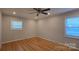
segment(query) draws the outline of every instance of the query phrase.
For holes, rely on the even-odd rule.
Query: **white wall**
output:
[[[0,47],[1,49],[1,45],[2,35],[2,16],[0,11]]]
[[[15,40],[26,39],[31,37],[36,36],[36,27],[35,26],[36,24],[34,20],[30,20],[22,18],[13,17],[5,15],[3,17],[3,22],[2,20],[3,25],[2,23],[3,27],[2,25],[3,29],[2,40],[2,42],[14,41]],[[18,30],[20,31],[15,30],[11,30],[11,25],[10,24],[11,20],[22,20],[23,22],[23,26],[24,24],[23,30]]]
[[[56,16],[47,18],[39,20],[38,21],[38,34],[40,35],[37,35],[43,38],[46,38],[52,41],[55,41],[63,43],[64,41],[64,28],[63,30],[64,24],[63,17],[61,16]]]
[[[59,15],[52,17],[54,16],[47,18],[38,20],[38,24],[37,22],[38,28],[38,36],[43,37],[41,38],[46,38],[51,41],[55,41],[61,43],[65,43],[63,44],[67,43],[71,43],[71,40],[75,38],[71,38],[65,37],[65,18],[68,17],[73,17],[78,16],[79,18],[79,10],[74,10],[76,11],[73,11]],[[79,39],[74,39],[77,40],[76,47],[79,48]]]

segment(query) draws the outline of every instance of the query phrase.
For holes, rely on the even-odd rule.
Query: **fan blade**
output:
[[[35,10],[40,13],[42,11],[41,8],[32,8]]]
[[[47,14],[49,13],[42,12],[42,14],[48,15]]]
[[[38,8],[32,8],[37,11],[38,11]]]
[[[49,8],[45,9],[41,11],[47,11],[51,9]]]

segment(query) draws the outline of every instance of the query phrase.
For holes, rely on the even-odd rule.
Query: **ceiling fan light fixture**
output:
[[[50,13],[45,12],[50,10],[50,8],[43,9],[41,8],[32,8],[37,11],[37,16],[39,16],[39,14],[50,15]]]
[[[50,13],[47,13],[47,15],[50,15]]]
[[[14,16],[16,13],[14,10],[13,12]]]

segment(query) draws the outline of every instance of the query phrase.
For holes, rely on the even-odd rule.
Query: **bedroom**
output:
[[[1,51],[78,51],[79,49],[79,29],[78,31],[79,27],[79,9],[77,8],[0,8],[0,35],[1,33],[0,38],[0,43]]]

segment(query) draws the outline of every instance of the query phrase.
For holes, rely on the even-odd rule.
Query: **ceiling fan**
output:
[[[32,8],[37,12],[33,12],[37,14],[35,15],[39,16],[39,14],[49,15],[48,14],[50,13],[45,12],[50,10],[50,8],[43,9],[41,8]]]

